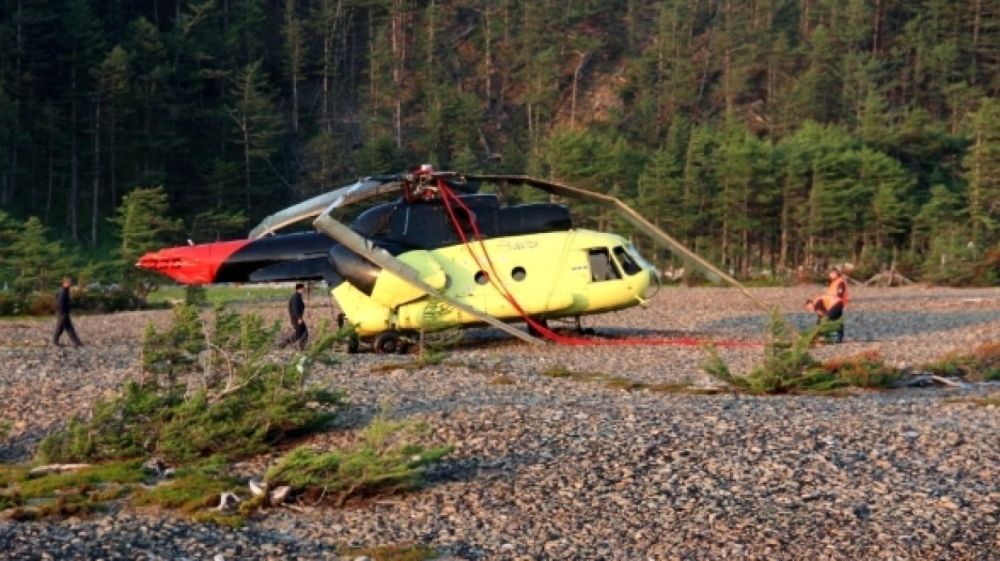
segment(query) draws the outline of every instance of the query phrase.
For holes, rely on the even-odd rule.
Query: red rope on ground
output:
[[[598,339],[568,336],[557,333],[533,318],[525,312],[509,289],[504,285],[486,248],[483,237],[478,227],[476,216],[462,200],[449,189],[443,180],[438,179],[438,190],[450,219],[463,244],[480,271],[484,272],[492,286],[511,304],[525,322],[546,339],[561,345],[584,346],[622,346],[645,345],[680,346],[693,346],[712,345],[720,347],[742,347],[759,346],[761,343],[734,340],[722,341],[689,337],[667,338],[654,338],[632,337],[612,339]],[[455,213],[453,203],[463,210],[468,217],[475,238],[488,265],[484,267],[482,262],[473,249]]]

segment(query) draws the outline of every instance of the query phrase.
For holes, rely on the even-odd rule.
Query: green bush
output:
[[[263,321],[256,315],[239,316],[218,310],[214,336],[208,336],[195,307],[183,306],[176,308],[172,328],[161,334],[148,325],[143,346],[143,366],[149,375],[145,380],[127,382],[120,396],[96,403],[89,420],[73,419],[66,429],[47,437],[39,446],[38,461],[101,461],[155,455],[171,461],[189,461],[216,455],[234,459],[262,452],[288,436],[315,430],[330,421],[341,400],[339,394],[316,388],[305,388],[309,362],[332,346],[334,338],[322,332],[307,354],[291,364],[265,360],[274,331],[263,327]]]
[[[1000,380],[1000,341],[992,341],[980,345],[969,353],[953,352],[949,353],[937,360],[923,366],[923,368],[937,375],[949,377],[959,377],[971,381],[993,381]]]
[[[374,420],[364,432],[362,442],[352,449],[318,452],[306,447],[296,448],[266,473],[266,480],[271,486],[286,484],[298,490],[320,489],[341,505],[352,497],[399,492],[413,489],[419,485],[426,466],[438,461],[453,449],[449,446],[427,448],[411,441],[427,433],[427,428],[424,424],[386,420],[383,415]]]
[[[887,387],[899,378],[899,372],[884,363],[878,355],[870,353],[844,359],[837,359],[821,364],[810,355],[809,348],[817,339],[837,329],[839,322],[824,322],[799,335],[785,322],[778,312],[773,312],[768,328],[768,335],[764,350],[764,361],[745,376],[734,376],[716,350],[712,348],[704,368],[707,373],[737,388],[751,393],[774,394],[797,392],[823,392],[846,386],[871,387]]]

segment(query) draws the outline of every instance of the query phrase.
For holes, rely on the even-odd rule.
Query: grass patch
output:
[[[8,434],[9,434],[13,427],[13,421],[0,421],[0,439],[6,438]]]
[[[1000,380],[1000,341],[992,341],[980,345],[968,353],[952,352],[945,355],[936,361],[924,365],[923,369],[940,376],[961,378],[968,381],[995,381]]]
[[[255,303],[287,300],[291,289],[283,287],[271,287],[224,285],[205,286],[205,299],[208,304],[215,306],[237,303]],[[162,286],[157,290],[150,293],[147,298],[147,302],[152,305],[187,301],[188,294],[184,286]]]
[[[361,557],[368,557],[375,561],[427,561],[439,558],[440,554],[435,549],[421,545],[387,545],[383,546],[363,547],[339,547],[337,551],[338,555],[350,559]]]
[[[130,493],[134,486],[146,479],[138,461],[128,461],[95,466],[68,473],[51,473],[33,477],[26,466],[4,466],[0,471],[0,511],[9,510],[11,518],[18,520],[31,520],[54,516],[80,515],[104,509],[107,503],[121,499]]]
[[[188,473],[163,482],[151,488],[138,491],[132,501],[138,506],[154,506],[170,509],[176,509],[187,514],[194,514],[203,509],[217,505],[221,494],[225,491],[233,491],[239,486],[237,480],[214,473],[208,473],[195,470]]]
[[[429,432],[425,424],[388,420],[381,414],[363,431],[361,443],[349,449],[319,452],[306,447],[296,448],[268,470],[265,480],[273,487],[280,485],[290,485],[293,489],[324,498],[328,497],[339,506],[351,498],[390,494],[411,490],[420,486],[426,466],[438,461],[453,450],[451,446],[426,447],[412,442]]]
[[[54,496],[58,491],[68,489],[88,489],[110,484],[135,484],[143,481],[147,478],[141,468],[141,461],[125,461],[98,465],[73,472],[50,474],[37,477],[27,476],[16,484],[17,491],[23,498],[37,498]]]
[[[809,349],[815,340],[837,328],[837,322],[823,323],[801,334],[797,334],[778,313],[774,311],[770,321],[763,362],[745,376],[734,376],[715,349],[710,349],[710,355],[703,368],[707,373],[739,390],[756,394],[811,393],[826,393],[850,386],[869,388],[890,387],[901,376],[898,371],[884,362],[877,352],[864,353],[851,357],[834,359],[821,364],[810,355]]]

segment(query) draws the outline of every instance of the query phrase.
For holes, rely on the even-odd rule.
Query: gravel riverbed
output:
[[[345,354],[337,365],[316,369],[315,381],[346,391],[350,404],[336,430],[316,437],[315,446],[333,445],[364,425],[383,405],[396,416],[425,420],[433,429],[432,440],[454,444],[456,450],[429,473],[429,485],[417,492],[343,509],[303,506],[297,511],[281,509],[238,530],[192,524],[166,515],[125,511],[79,519],[25,523],[0,521],[0,559],[337,559],[337,547],[419,543],[438,549],[444,559],[1000,559],[1000,407],[975,405],[972,399],[999,392],[997,385],[862,392],[848,397],[705,395],[629,391],[577,380],[547,378],[540,373],[554,367],[613,375],[648,383],[715,384],[700,368],[706,352],[690,346],[531,347],[490,330],[472,330],[444,363],[413,371],[396,365],[407,357]],[[14,424],[0,444],[0,462],[26,461],[43,435],[138,373],[141,338],[146,322],[168,325],[169,311],[75,317],[84,349],[49,346],[52,319],[0,320],[0,419]],[[816,348],[820,359],[875,350],[897,365],[915,365],[1000,338],[1000,289],[876,288],[854,288],[846,319],[847,343]],[[604,335],[750,341],[759,340],[768,317],[735,290],[715,288],[668,288],[656,296],[650,307],[585,318],[583,323]],[[756,296],[803,328],[814,321],[800,306],[821,287],[752,289]],[[746,371],[760,360],[760,347],[723,348],[720,353],[735,371]],[[335,312],[318,293],[308,302],[311,326]],[[283,318],[283,302],[253,306],[269,317]]]

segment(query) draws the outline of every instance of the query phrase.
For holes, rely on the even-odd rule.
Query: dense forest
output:
[[[373,173],[408,169],[425,162],[455,170],[529,173],[620,196],[673,234],[742,277],[815,269],[833,262],[852,262],[863,277],[892,263],[909,276],[940,282],[1000,283],[1000,1],[991,0],[198,0],[0,0],[0,232],[9,280],[27,274],[17,266],[42,244],[81,263],[122,256],[123,197],[139,188],[163,187],[163,212],[181,225],[158,232],[200,242],[244,234],[257,220],[283,206]],[[599,208],[574,207],[581,225],[628,230]]]

